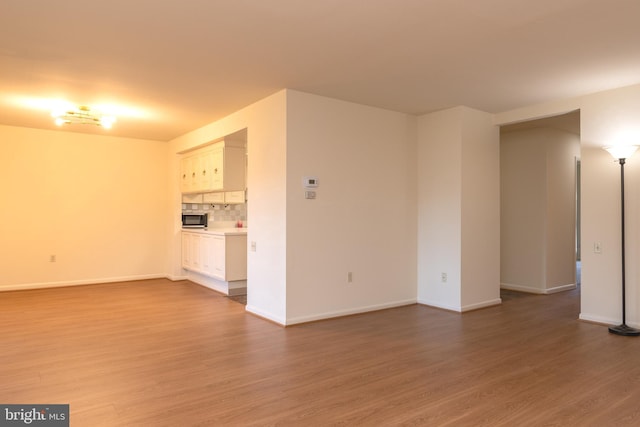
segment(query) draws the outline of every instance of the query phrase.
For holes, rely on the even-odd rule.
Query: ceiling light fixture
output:
[[[51,115],[55,118],[55,124],[59,126],[67,124],[86,124],[100,126],[106,129],[110,129],[116,120],[115,116],[105,115],[91,111],[89,107],[85,106],[81,106],[76,109],[70,109],[53,111]]]

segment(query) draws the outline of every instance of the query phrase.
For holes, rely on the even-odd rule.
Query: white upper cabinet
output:
[[[224,201],[227,204],[240,204],[245,203],[245,192],[243,191],[233,191],[224,193],[225,194]]]
[[[181,193],[201,193],[217,191],[241,191],[245,189],[246,160],[244,144],[228,141],[222,141],[186,154],[181,158]]]
[[[202,203],[215,204],[224,204],[225,202],[225,193],[223,192],[213,192],[209,193],[205,193],[199,196],[202,196]]]
[[[213,192],[195,195],[200,197],[201,202],[188,202],[191,203],[197,203],[220,204],[240,204],[245,203],[245,191],[233,191],[231,192]],[[183,203],[188,203],[184,200],[192,200],[194,195],[183,195]]]
[[[194,156],[193,155],[189,156],[186,156],[181,159],[181,190],[184,194],[188,192],[194,187],[195,173],[195,169],[193,165],[193,160]]]

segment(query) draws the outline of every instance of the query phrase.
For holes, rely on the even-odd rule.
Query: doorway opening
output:
[[[502,126],[500,130],[501,205],[501,289],[538,294],[549,294],[578,288],[580,275],[580,185],[580,112],[577,110],[563,115]]]

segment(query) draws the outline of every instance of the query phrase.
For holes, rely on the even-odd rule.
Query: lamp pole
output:
[[[636,146],[627,146],[623,147],[604,147],[613,157],[617,159],[620,165],[621,199],[621,265],[622,269],[621,273],[622,291],[622,324],[609,327],[609,332],[614,334],[626,336],[640,336],[640,330],[626,325],[626,287],[625,274],[626,270],[625,261],[625,202],[624,179],[624,166],[627,158],[633,154],[638,147]]]

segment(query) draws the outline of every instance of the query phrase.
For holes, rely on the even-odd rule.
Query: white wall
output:
[[[597,147],[584,147],[582,151],[581,164],[582,186],[582,263],[581,318],[588,320],[614,324],[620,323],[621,315],[621,250],[620,193],[620,167],[605,150]],[[636,269],[633,255],[639,239],[631,233],[635,226],[627,231],[627,267],[627,321],[632,320],[636,321],[636,310],[628,310],[635,305],[633,295],[637,293],[637,280],[636,273],[630,274]],[[638,191],[638,180],[630,180],[631,176],[627,172],[625,181],[627,197],[626,202],[627,227],[634,223],[634,218],[629,216],[633,198],[632,194]],[[640,167],[639,159],[633,157],[625,164],[627,171]],[[592,245],[598,241],[602,249],[601,253],[595,253]]]
[[[462,108],[455,108],[420,116],[418,123],[418,235],[418,299],[420,303],[453,310],[461,311],[461,220],[461,199],[462,183],[461,158],[462,154],[461,135]],[[441,273],[447,273],[447,283],[441,283]]]
[[[407,115],[294,91],[287,91],[287,324],[407,304],[416,302],[416,218],[415,119]],[[317,199],[311,200],[304,199],[303,176],[318,177]],[[353,282],[347,283],[348,272],[352,272]]]
[[[540,130],[519,131],[502,134],[500,151],[501,165],[501,286],[507,289],[536,293],[543,293],[545,287],[546,233],[546,210],[547,204],[546,181],[546,144],[537,137]]]
[[[281,324],[290,324],[406,304],[416,303],[416,283],[415,120],[407,115],[289,90],[285,90],[171,142],[172,172],[178,182],[178,154],[246,128],[248,137],[248,241],[257,243],[257,251],[248,253],[248,299],[247,310]],[[181,277],[180,260],[179,190],[176,183],[172,188],[172,199],[175,206],[173,227],[170,232],[173,249],[171,253],[173,277]],[[318,176],[317,200],[305,200],[302,178],[307,175]],[[352,272],[353,282],[347,283],[347,272]]]
[[[604,150],[584,148],[582,165],[583,189],[582,213],[583,231],[582,238],[583,246],[582,305],[581,318],[615,324],[620,324],[622,314],[621,291],[620,171],[620,165]],[[623,142],[640,144],[640,85],[590,95],[583,100],[581,133],[583,142],[589,146],[602,146]],[[625,165],[626,243],[626,254],[627,324],[640,328],[640,280],[638,267],[640,263],[640,153],[636,153]],[[594,242],[601,242],[602,254],[596,254],[593,249]]]
[[[171,188],[171,201],[173,209],[173,222],[170,230],[171,258],[170,274],[175,278],[183,275],[180,265],[180,194],[178,186],[179,178],[179,153],[189,150],[247,128],[248,169],[247,174],[249,227],[248,232],[248,242],[256,242],[256,252],[248,252],[247,283],[248,297],[247,310],[281,324],[286,324],[286,290],[287,286],[286,267],[287,214],[286,210],[287,184],[286,125],[286,91],[281,91],[223,119],[189,133],[170,142],[171,171],[174,184]]]
[[[461,232],[462,241],[461,252],[462,261],[461,280],[462,289],[461,296],[461,310],[465,311],[500,303],[500,196],[499,128],[493,125],[493,119],[491,114],[464,107],[462,111],[463,115],[462,130],[462,147]]]
[[[565,131],[549,128],[536,128],[503,133],[501,139],[501,279],[503,288],[535,293],[546,293],[575,288],[575,160],[580,154],[579,136]]]
[[[166,269],[166,236],[164,232],[168,218],[166,143],[154,141],[5,126],[0,126],[0,197],[2,201],[0,212],[0,290],[93,283],[110,281],[164,277]],[[56,262],[50,262],[50,255],[56,255]]]
[[[460,107],[426,115],[416,120],[403,115],[285,90],[166,144],[146,141],[0,126],[0,192],[5,204],[0,213],[0,231],[3,241],[0,263],[0,284],[5,287],[81,283],[163,275],[180,278],[180,207],[178,153],[248,128],[249,241],[257,242],[257,251],[248,253],[249,299],[247,309],[282,324],[410,301],[416,296],[408,291],[407,282],[418,283],[418,301],[459,311],[494,303],[492,286],[496,249],[499,232],[491,221],[481,228],[499,205],[492,183],[497,170],[493,169],[494,129],[487,125],[487,114]],[[495,125],[544,117],[581,109],[583,225],[582,319],[619,323],[620,295],[618,168],[600,148],[627,131],[638,133],[637,119],[640,115],[640,85],[495,114]],[[639,326],[640,196],[640,153],[627,163],[627,247],[628,323]],[[295,194],[301,194],[301,174],[318,174],[320,215]],[[343,286],[346,271],[354,271],[353,292],[342,301],[329,298],[331,292]],[[377,175],[374,183],[385,191],[360,191],[361,172]],[[328,238],[346,240],[340,250],[342,259],[329,252]],[[322,272],[305,257],[309,252],[318,254],[328,267]],[[321,279],[303,280],[307,267],[320,274]],[[310,231],[306,214],[325,227]],[[360,275],[364,267],[376,266],[381,279],[366,271]],[[603,254],[593,254],[592,244],[601,241]],[[386,142],[400,145],[400,151],[382,148]],[[412,224],[417,217],[417,241],[412,240]],[[417,203],[412,202],[411,185],[417,186]],[[440,283],[440,273],[448,273],[448,284]],[[49,255],[56,253],[59,261],[49,264]],[[375,234],[381,226],[391,237]],[[387,243],[386,253],[372,248]],[[362,294],[365,283],[377,283]],[[381,165],[391,164],[389,171],[376,169]],[[319,304],[313,306],[306,290]],[[339,149],[343,156],[330,157]],[[30,227],[15,227],[26,221]]]
[[[582,255],[581,319],[612,324],[621,323],[621,302],[619,166],[601,147],[611,144],[625,135],[631,135],[630,142],[638,144],[640,107],[640,84],[576,98],[543,104],[497,114],[495,118],[495,124],[504,124],[564,113],[579,108],[581,113],[581,178],[582,202],[581,211]],[[627,234],[627,323],[636,327],[640,326],[640,300],[638,268],[640,264],[640,200],[640,155],[636,155],[627,161],[626,172],[627,198],[626,202]],[[594,241],[602,244],[602,254],[595,254],[593,250]]]
[[[499,234],[499,139],[498,128],[493,125],[491,115],[464,107],[451,108],[419,117],[418,135],[418,302],[456,311],[464,311],[500,303],[499,292],[499,259],[500,249]],[[442,281],[441,273],[447,273],[447,282]]]

